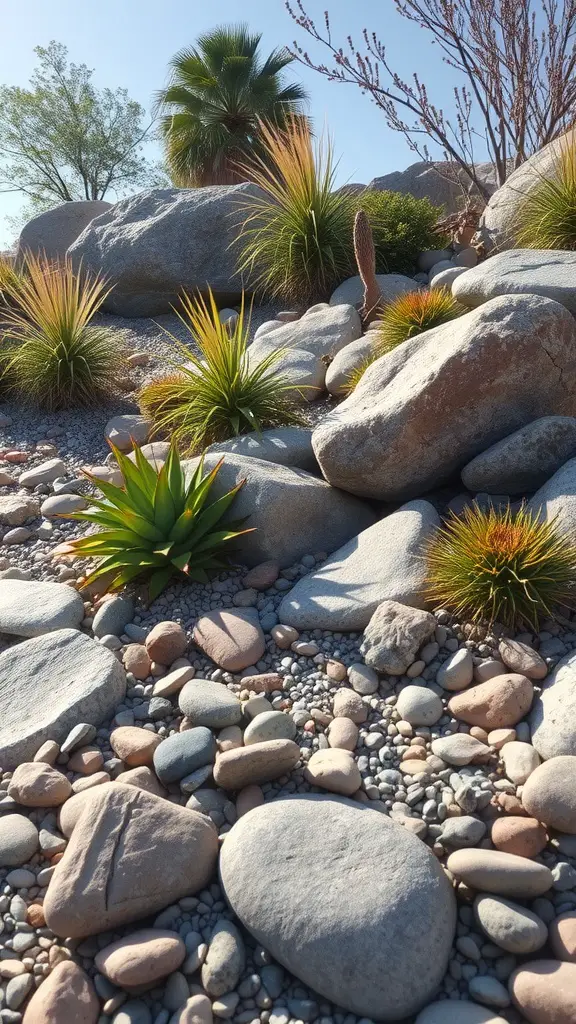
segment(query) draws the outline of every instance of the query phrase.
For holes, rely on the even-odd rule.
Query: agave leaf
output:
[[[172,564],[168,566],[158,570],[153,573],[150,579],[148,591],[149,599],[151,602],[157,597],[168,583],[173,575],[173,571]]]
[[[192,555],[192,551],[189,550],[185,552],[175,556],[171,558],[172,564],[181,571],[185,571],[185,569]]]
[[[173,439],[166,464],[166,472],[168,483],[168,487],[172,497],[175,507],[175,515],[178,515],[184,504],[184,480],[179,456],[176,444]]]
[[[198,568],[194,568],[188,570],[186,574],[191,580],[198,582],[205,583],[209,582],[209,577],[205,570]]]
[[[137,512],[146,519],[153,520],[154,510],[152,501],[153,493],[150,493],[146,487],[144,479],[137,467],[127,456],[123,456],[121,464],[119,464],[124,480],[124,487],[127,495]],[[123,454],[118,451],[120,457]]]
[[[156,485],[158,472],[145,457],[142,452],[140,446],[136,445],[134,448],[134,452],[137,468],[142,477],[143,486],[152,499]]]
[[[170,492],[167,471],[167,462],[162,467],[158,475],[154,496],[154,521],[155,525],[161,532],[163,538],[168,536],[174,524],[177,514],[174,501]]]
[[[203,506],[207,498],[209,492],[224,461],[222,457],[210,472],[201,478],[193,492],[189,489],[186,498],[186,506],[191,508],[196,512]]]
[[[198,517],[195,525],[188,538],[190,546],[195,545],[223,516],[234,500],[238,492],[244,485],[245,481],[242,480],[228,492],[220,497],[203,511]]]

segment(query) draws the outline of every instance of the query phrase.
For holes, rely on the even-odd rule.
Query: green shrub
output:
[[[245,316],[244,303],[232,332],[220,322],[217,306],[210,291],[208,303],[201,297],[191,300],[188,296],[182,300],[184,315],[180,318],[198,345],[200,354],[173,339],[183,355],[183,362],[176,368],[177,372],[149,383],[140,391],[139,402],[142,413],[153,420],[156,430],[173,437],[190,451],[200,451],[208,445],[241,434],[270,427],[303,423],[294,401],[294,384],[274,368],[283,353],[274,351],[255,366],[250,364],[248,347],[249,319]]]
[[[418,199],[410,195],[385,191],[367,190],[354,197],[358,208],[365,211],[371,223],[376,253],[376,273],[398,273],[410,275],[415,273],[418,254],[422,251],[441,248],[448,242],[448,238],[434,232],[433,228],[441,213],[441,208],[434,206],[427,198]]]
[[[98,580],[111,578],[107,589],[118,590],[136,578],[149,577],[149,597],[152,601],[176,574],[195,581],[206,582],[210,573],[220,572],[230,564],[219,553],[239,536],[252,531],[239,529],[240,523],[221,524],[221,519],[230,507],[243,481],[226,494],[208,504],[211,489],[223,460],[209,473],[204,473],[202,458],[187,485],[174,440],[165,464],[157,472],[146,459],[137,445],[134,450],[135,462],[111,445],[124,479],[123,488],[85,474],[104,495],[104,499],[91,499],[91,508],[66,516],[101,527],[100,531],[60,545],[54,552],[55,556],[72,555],[96,560],[96,566],[84,582],[86,587]]]
[[[540,175],[537,182],[519,201],[518,205],[516,235],[517,245],[523,248],[557,250],[576,250],[576,146],[560,142],[557,149],[552,173],[550,177]]]
[[[576,579],[576,547],[559,532],[554,522],[540,521],[523,506],[514,516],[509,507],[505,512],[481,510],[477,505],[466,509],[461,518],[454,515],[436,533],[427,550],[427,597],[432,602],[446,608],[462,619],[492,623],[496,621],[507,626],[528,626],[538,632],[538,617],[552,615],[557,605],[573,605]]]
[[[2,316],[7,338],[16,344],[7,369],[11,383],[22,401],[53,410],[73,405],[95,405],[107,401],[116,389],[116,383],[123,360],[121,349],[107,328],[92,325],[91,321],[109,292],[104,280],[99,276],[76,273],[68,259],[59,264],[51,263],[43,257],[28,256],[25,273],[15,282],[5,284],[5,292],[10,303]]]

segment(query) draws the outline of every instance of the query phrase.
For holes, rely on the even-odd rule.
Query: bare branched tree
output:
[[[295,41],[293,55],[304,64],[336,82],[357,84],[382,110],[390,128],[403,134],[420,159],[430,160],[425,141],[432,140],[485,200],[490,193],[478,172],[473,144],[481,140],[494,166],[497,183],[502,185],[511,169],[517,167],[533,153],[568,129],[574,122],[576,111],[576,0],[392,0],[401,16],[425,29],[440,48],[444,61],[458,73],[462,81],[454,87],[454,114],[449,116],[429,98],[427,87],[416,72],[406,81],[392,68],[386,49],[375,31],[363,30],[363,46],[357,47],[349,35],[344,46],[334,43],[328,11],[324,12],[324,26],[320,31],[305,9],[302,0],[285,4],[294,21],[331,54],[328,64],[318,63]]]

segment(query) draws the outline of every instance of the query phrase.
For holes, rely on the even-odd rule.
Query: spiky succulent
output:
[[[375,346],[381,356],[405,341],[433,328],[446,323],[462,314],[464,310],[446,289],[439,288],[434,290],[408,292],[398,296],[387,304],[378,318],[372,326],[377,334]]]
[[[138,446],[134,448],[135,462],[111,445],[124,479],[123,487],[86,475],[103,493],[104,499],[91,498],[91,508],[66,516],[101,527],[100,531],[60,545],[54,555],[73,555],[95,559],[96,566],[85,581],[86,586],[105,577],[108,590],[117,590],[136,578],[149,577],[149,596],[152,601],[175,575],[182,575],[190,580],[207,582],[209,572],[219,572],[228,567],[229,561],[219,555],[220,550],[241,535],[253,531],[240,529],[241,522],[220,523],[244,481],[209,504],[210,492],[223,460],[205,474],[203,456],[187,484],[175,443],[172,442],[167,459],[158,471],[149,463]]]
[[[555,521],[541,520],[523,505],[514,515],[509,506],[505,511],[483,510],[475,505],[466,509],[461,517],[453,515],[435,534],[426,551],[427,569],[427,596],[431,602],[471,621],[498,622],[507,626],[530,626],[537,632],[540,615],[552,615],[559,605],[573,605],[576,594],[576,546],[560,532]]]

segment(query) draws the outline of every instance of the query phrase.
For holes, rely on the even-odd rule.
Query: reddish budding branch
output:
[[[348,36],[345,48],[333,43],[329,14],[326,10],[321,31],[307,13],[301,0],[295,0],[295,7],[288,1],[285,6],[296,23],[331,54],[330,64],[315,63],[307,52],[295,42],[292,55],[302,63],[335,81],[355,84],[383,110],[388,126],[404,135],[415,152],[423,159],[429,159],[426,138],[441,146],[448,161],[453,162],[471,188],[475,188],[484,199],[490,198],[486,185],[477,172],[474,156],[474,140],[482,140],[494,165],[497,183],[502,185],[511,169],[573,125],[576,108],[576,0],[497,0],[393,0],[399,14],[429,32],[442,51],[443,58],[465,81],[454,88],[455,112],[451,119],[429,99],[426,86],[415,73],[407,82],[390,66],[385,47],[375,32],[363,31],[363,46],[359,49]]]

